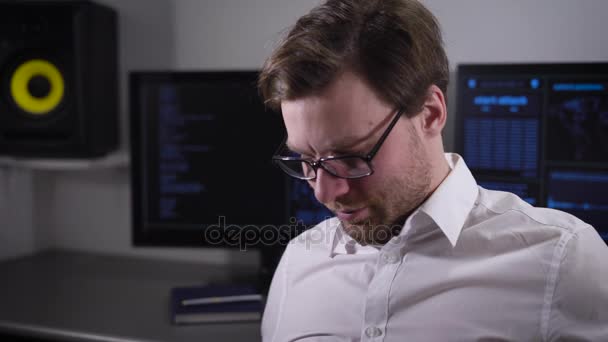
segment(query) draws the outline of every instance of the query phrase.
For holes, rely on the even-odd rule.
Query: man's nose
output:
[[[335,200],[349,191],[349,183],[347,179],[336,177],[332,175],[322,168],[318,168],[316,174],[316,179],[311,183],[314,189],[315,196],[319,202],[325,204],[334,202]]]

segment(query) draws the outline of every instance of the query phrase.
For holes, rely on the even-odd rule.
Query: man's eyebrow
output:
[[[368,152],[360,150],[370,149],[373,144],[377,141],[373,140],[375,134],[378,129],[375,129],[363,136],[359,136],[351,135],[345,137],[338,143],[334,147],[331,151],[343,153],[362,152]]]
[[[348,135],[344,137],[332,147],[330,149],[332,153],[341,154],[345,154],[361,152],[366,153],[369,151],[359,151],[366,149],[371,149],[373,145],[377,142],[374,138],[382,129],[384,125],[384,121],[389,120],[390,115],[374,127],[368,134],[362,136],[352,135]],[[298,149],[293,146],[287,138],[284,145],[291,151],[304,155],[311,154]]]
[[[373,145],[377,143],[379,136],[375,136],[381,133],[387,121],[391,119],[390,115],[384,119],[377,124],[375,126],[368,134],[361,136],[349,135],[343,138],[341,143],[338,144],[335,148],[335,152],[344,152],[348,153],[350,151],[364,149],[371,149]]]
[[[366,149],[368,144],[365,144],[363,140],[358,142],[355,140],[361,140],[359,137],[352,138],[347,141],[341,142],[330,148],[329,149],[330,154],[336,156],[341,155],[354,154],[359,152],[363,153],[368,152],[362,150]],[[316,153],[306,152],[295,147],[288,142],[286,142],[285,145],[287,149],[293,152],[303,155],[313,155]]]
[[[334,154],[339,155],[352,154],[357,152],[361,152],[362,151],[359,151],[364,149],[366,144],[363,144],[363,142],[359,143],[355,142],[357,141],[345,141],[338,144],[332,147],[331,150]]]
[[[292,145],[288,140],[286,140],[285,145],[286,146],[288,150],[301,154],[306,154],[297,148]]]

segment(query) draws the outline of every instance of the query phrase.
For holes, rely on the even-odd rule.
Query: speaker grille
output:
[[[0,1],[0,155],[71,158],[94,157],[106,154],[118,146],[117,65],[116,13],[109,8],[87,1],[66,2],[62,1],[28,2]]]

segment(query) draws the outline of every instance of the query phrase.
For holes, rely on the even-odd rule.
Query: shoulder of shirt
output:
[[[588,229],[593,229],[593,227],[569,213],[554,209],[539,207],[535,207],[526,202],[516,195],[508,192],[491,190],[479,187],[479,195],[476,204],[482,206],[491,212],[497,215],[503,215],[509,213],[521,216],[523,220],[535,222],[539,228],[552,229],[557,229],[563,234],[577,235],[581,230]]]

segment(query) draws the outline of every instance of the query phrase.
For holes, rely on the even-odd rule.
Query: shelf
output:
[[[9,167],[33,169],[44,170],[82,170],[101,169],[124,168],[129,167],[129,156],[125,151],[120,151],[100,158],[88,159],[76,159],[58,158],[54,159],[50,158],[26,158],[4,157],[0,157],[0,167]]]

